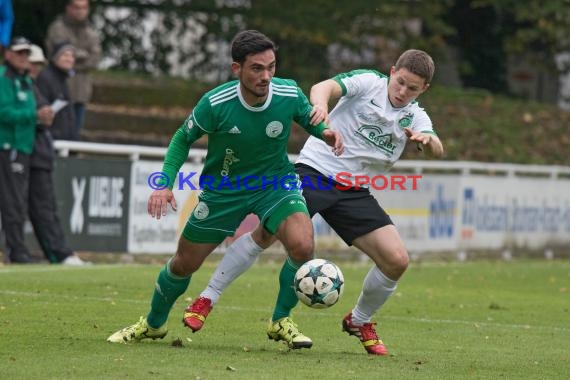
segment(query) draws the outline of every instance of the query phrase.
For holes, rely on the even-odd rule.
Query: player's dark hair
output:
[[[276,51],[276,47],[273,41],[259,31],[253,30],[246,30],[238,33],[233,39],[231,45],[231,54],[233,61],[243,65],[248,55],[260,53],[269,50]]]
[[[395,71],[404,68],[424,79],[426,84],[430,83],[433,77],[435,69],[435,65],[433,59],[425,52],[421,50],[411,49],[404,52],[398,59],[395,65]]]

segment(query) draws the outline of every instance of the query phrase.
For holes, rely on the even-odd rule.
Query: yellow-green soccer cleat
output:
[[[267,332],[268,338],[277,341],[284,341],[290,349],[311,348],[313,343],[311,339],[300,332],[297,326],[290,317],[285,317],[275,321],[270,321]]]
[[[130,326],[124,328],[116,332],[107,338],[107,342],[118,343],[127,343],[133,341],[139,341],[143,339],[162,339],[167,335],[168,331],[166,324],[156,329],[149,326],[145,317],[140,317],[138,322]]]

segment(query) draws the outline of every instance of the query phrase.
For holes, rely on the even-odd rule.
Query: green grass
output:
[[[210,316],[203,330],[194,335],[180,324],[181,312],[188,301],[185,297],[197,295],[208,279],[214,263],[210,261],[194,276],[190,289],[175,306],[171,314],[169,335],[163,340],[126,345],[106,343],[106,336],[146,314],[150,296],[159,267],[155,265],[99,265],[83,268],[67,268],[55,266],[12,266],[0,268],[0,372],[3,379],[269,379],[526,379],[566,379],[570,370],[570,261],[554,261],[442,263],[412,264],[394,296],[378,316],[380,334],[391,351],[390,357],[373,357],[366,355],[356,338],[340,332],[340,320],[356,300],[367,265],[339,263],[346,277],[345,293],[339,304],[327,310],[313,310],[301,304],[295,309],[294,318],[315,343],[311,350],[289,351],[284,345],[268,340],[265,335],[266,324],[274,303],[279,265],[269,263],[257,264],[228,289]],[[183,347],[175,347],[171,344],[178,337]]]

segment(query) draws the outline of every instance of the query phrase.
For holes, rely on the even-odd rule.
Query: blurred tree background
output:
[[[507,54],[531,52],[535,63],[553,71],[557,70],[554,60],[555,54],[570,50],[570,0],[519,1],[515,0],[392,0],[377,2],[366,0],[337,1],[331,0],[299,1],[263,0],[92,0],[92,19],[101,31],[107,67],[146,73],[179,75],[219,82],[228,79],[228,43],[236,32],[245,28],[260,29],[279,44],[279,75],[309,83],[328,77],[332,72],[356,66],[387,69],[399,52],[410,47],[425,49],[437,59],[443,59],[444,48],[451,47],[457,51],[456,64],[463,86],[482,88],[501,93],[509,92],[506,77]],[[16,18],[14,33],[27,35],[36,43],[42,43],[47,26],[64,8],[66,0],[19,0],[14,2]]]
[[[338,72],[355,68],[373,68],[385,72],[404,49],[419,48],[428,51],[436,61],[435,86],[419,101],[427,110],[446,146],[446,159],[570,165],[569,146],[570,114],[555,106],[570,108],[570,0],[350,0],[91,0],[91,19],[101,34],[105,58],[100,66],[106,69],[95,74],[94,99],[88,106],[88,115],[82,138],[89,141],[166,146],[172,134],[204,91],[230,77],[229,43],[238,30],[259,29],[278,43],[278,76],[295,79],[306,92],[313,83]],[[14,34],[24,34],[41,46],[50,21],[63,11],[67,0],[14,0],[15,19]],[[294,128],[288,151],[298,152],[307,135]],[[412,146],[403,158],[418,157]],[[565,94],[561,85],[564,75],[568,83]]]

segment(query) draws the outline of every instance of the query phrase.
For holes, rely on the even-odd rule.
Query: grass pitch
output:
[[[280,264],[258,263],[229,288],[211,313],[204,328],[196,335],[181,325],[182,310],[202,289],[215,267],[211,260],[194,276],[188,292],[175,304],[169,320],[170,331],[165,339],[126,345],[106,343],[106,338],[116,330],[134,322],[147,313],[151,293],[159,265],[98,265],[82,268],[51,266],[0,266],[0,377],[7,379],[190,379],[304,379],[567,379],[570,372],[570,261],[533,261],[412,264],[395,293],[377,317],[379,333],[391,352],[389,357],[373,357],[366,354],[357,339],[340,331],[340,321],[353,305],[359,293],[362,280],[370,265],[337,262],[346,277],[345,294],[338,304],[327,310],[314,310],[300,304],[292,315],[303,331],[314,340],[314,348],[291,351],[282,344],[268,340],[264,332],[274,304]]]

